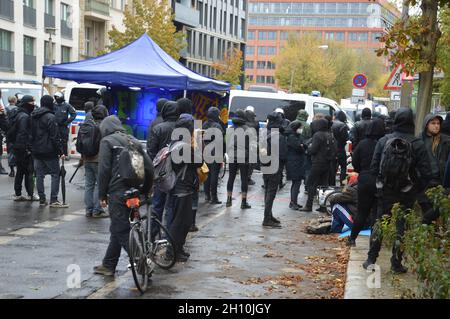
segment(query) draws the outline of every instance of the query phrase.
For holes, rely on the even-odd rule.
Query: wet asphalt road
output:
[[[304,222],[321,215],[314,213],[307,214],[289,209],[289,186],[280,191],[274,205],[274,215],[282,220],[283,229],[266,229],[261,226],[263,214],[263,191],[261,187],[262,175],[255,174],[256,185],[249,187],[249,201],[253,209],[242,211],[240,207],[238,178],[235,188],[233,207],[227,209],[224,204],[212,206],[204,203],[204,195],[200,194],[200,206],[197,218],[200,230],[189,235],[186,248],[192,255],[187,263],[178,263],[169,271],[158,269],[154,273],[147,293],[142,296],[135,289],[131,274],[127,269],[127,256],[123,253],[114,279],[92,274],[92,268],[101,262],[109,240],[109,219],[89,219],[84,216],[83,201],[83,179],[84,171],[80,169],[72,184],[67,186],[67,198],[70,208],[64,209],[40,208],[37,202],[14,203],[11,199],[13,192],[13,179],[7,176],[0,176],[0,279],[0,298],[316,298],[327,297],[326,288],[320,287],[317,277],[312,278],[301,267],[311,255],[333,257],[341,247],[340,243],[317,240],[301,231]],[[74,269],[80,269],[81,287],[73,287]],[[74,170],[73,164],[78,161],[73,160],[66,163],[67,181]],[[221,200],[225,200],[225,180],[220,187]]]

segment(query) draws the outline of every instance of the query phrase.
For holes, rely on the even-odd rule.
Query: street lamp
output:
[[[52,64],[53,62],[53,42],[52,35],[55,35],[57,30],[56,28],[48,27],[49,28],[45,28],[45,32],[49,34],[48,49],[48,53],[49,63]],[[53,95],[53,79],[51,78],[49,78],[49,94],[52,95]]]

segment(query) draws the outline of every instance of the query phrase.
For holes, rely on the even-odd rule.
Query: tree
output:
[[[441,104],[445,106],[450,106],[450,9],[448,6],[442,10],[440,14],[442,36],[438,44],[438,66],[444,73],[444,79],[441,81],[439,90],[442,95]]]
[[[448,0],[403,0],[403,10],[402,19],[394,24],[380,40],[385,43],[384,47],[378,50],[378,54],[388,56],[393,65],[404,65],[404,71],[408,74],[419,73],[419,85],[417,102],[416,123],[422,123],[424,117],[430,111],[432,94],[434,69],[437,61],[437,44],[441,35],[438,22],[438,8],[448,5]],[[421,13],[415,16],[408,17],[408,7],[420,5]],[[416,134],[420,129],[420,125],[416,125]]]
[[[239,85],[241,77],[244,73],[242,69],[243,63],[243,56],[242,51],[237,48],[231,48],[225,52],[223,60],[219,62],[214,63],[212,67],[218,71],[218,74],[216,75],[216,79],[228,82],[234,85]]]
[[[326,55],[325,50],[318,48],[322,44],[315,36],[305,35],[301,38],[289,36],[286,46],[282,49],[280,53],[274,60],[276,67],[275,76],[280,86],[285,89],[289,89],[290,92],[308,93],[314,90],[318,90],[323,93],[333,84],[336,78],[336,74],[333,69],[331,64]]]
[[[177,60],[180,58],[180,52],[186,45],[183,32],[177,31],[173,21],[174,16],[168,0],[133,0],[131,9],[127,7],[124,14],[124,18],[125,32],[120,32],[114,25],[112,30],[108,33],[111,44],[106,48],[110,51],[116,50],[126,45],[146,33],[167,53]]]

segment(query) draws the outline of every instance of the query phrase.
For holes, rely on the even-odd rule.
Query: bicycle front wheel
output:
[[[151,258],[155,264],[164,269],[169,269],[173,267],[176,261],[176,255],[175,248],[172,237],[168,231],[161,223],[156,217],[152,217],[152,221],[158,225],[159,230],[156,234],[152,239]]]
[[[129,257],[130,261],[131,269],[136,286],[142,294],[146,291],[148,284],[148,265],[147,258],[146,254],[145,237],[141,227],[141,223],[137,223],[132,226],[130,231],[129,238]]]

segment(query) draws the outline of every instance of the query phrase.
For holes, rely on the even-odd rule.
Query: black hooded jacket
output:
[[[302,134],[297,132],[298,129],[302,127],[302,123],[296,119],[295,121],[291,122],[288,130],[285,134],[287,137],[287,163],[286,167],[287,171],[287,179],[297,181],[301,180],[304,176],[304,170],[305,152],[304,139]]]
[[[156,125],[157,125],[163,122],[164,121],[162,115],[162,110],[164,106],[168,101],[167,99],[163,98],[162,98],[158,100],[156,104],[157,111],[157,115],[150,125],[148,131],[150,133]]]
[[[379,139],[384,136],[385,132],[385,125],[383,119],[375,118],[369,125],[367,129],[367,133],[366,137],[362,140],[354,150],[352,156],[352,164],[356,172],[360,174],[369,173],[370,171],[371,164],[376,145]]]
[[[218,108],[214,107],[210,107],[208,110],[207,115],[208,120],[203,124],[203,130],[207,131],[210,129],[215,129],[219,130],[222,136],[222,150],[225,151],[225,141],[224,137],[225,133],[223,127],[220,122],[220,112]],[[209,139],[207,135],[204,135],[208,133],[206,132],[205,132],[203,136],[203,140],[205,146],[211,143],[215,140],[215,136],[211,136]],[[214,149],[211,155],[215,156],[216,153]],[[223,153],[221,157],[223,158]]]
[[[379,172],[381,161],[383,151],[387,141],[392,138],[402,138],[411,143],[412,149],[412,161],[410,175],[415,186],[412,191],[419,192],[426,188],[431,177],[431,168],[429,162],[428,155],[422,140],[414,136],[415,125],[413,112],[410,108],[402,107],[397,112],[394,120],[393,133],[385,136],[380,139],[376,145],[370,168],[372,175],[377,176]]]
[[[178,106],[176,102],[168,101],[164,106],[162,112],[162,117],[164,122],[157,125],[149,132],[147,140],[147,152],[151,159],[153,160],[159,151],[164,147],[170,144],[171,140],[171,135],[174,129],[177,120],[179,116]]]
[[[272,142],[274,145],[278,145],[279,161],[283,161],[287,160],[287,150],[288,152],[287,141],[285,135],[284,136],[285,130],[283,124],[283,118],[280,113],[274,112],[268,115],[267,134],[267,155],[271,157],[272,147]],[[275,134],[274,129],[278,129],[279,134]],[[267,163],[263,165],[270,165],[270,163]]]
[[[314,135],[313,135],[311,144],[308,149],[308,153],[312,156],[312,166],[328,167],[331,161],[336,159],[336,144],[334,139],[329,129],[329,121],[325,119],[320,119],[312,122],[311,129],[315,131]]]
[[[251,146],[250,145],[251,141],[250,137],[246,134],[245,136],[244,143],[238,141],[238,137],[237,133],[240,131],[236,131],[235,134],[227,134],[228,138],[234,138],[234,145],[233,143],[234,151],[234,155],[232,159],[235,163],[244,161],[248,164],[250,151]],[[250,128],[246,125],[247,121],[245,116],[245,112],[242,110],[236,110],[236,116],[232,120],[233,126],[232,124],[232,129],[236,130],[239,129],[243,129],[247,133]],[[231,142],[227,143],[227,148],[231,147]],[[229,149],[226,153],[230,154],[233,152]],[[244,158],[241,158],[243,154]]]
[[[345,124],[346,120],[346,116],[344,112],[339,110],[336,114],[336,118],[332,125],[331,130],[336,141],[338,151],[339,150],[340,151],[344,150],[345,152],[345,147],[349,138],[349,129],[347,125]]]
[[[9,123],[11,123],[11,126],[8,131],[7,138],[8,149],[13,150],[16,157],[17,156],[21,156],[21,154],[25,155],[26,151],[31,152],[31,143],[32,139],[31,130],[31,120],[30,111],[23,107],[19,107],[14,110],[10,112],[9,119]]]
[[[45,107],[41,107],[34,110],[31,115],[32,121],[32,149],[33,157],[44,160],[47,159],[53,159],[63,154],[62,143],[59,134],[58,126],[53,111]]]
[[[352,142],[352,145],[353,149],[357,147],[358,143],[363,139],[364,139],[367,134],[367,128],[372,121],[370,118],[363,118],[363,119],[357,122],[356,122],[351,131],[350,138]]]
[[[120,121],[116,116],[112,115],[104,119],[100,125],[100,130],[102,137],[98,158],[99,162],[98,171],[99,200],[106,200],[108,195],[115,195],[122,196],[125,191],[129,189],[129,188],[123,181],[119,174],[119,155],[123,149],[129,142],[124,129]],[[145,176],[145,182],[143,186],[142,193],[147,194],[151,188],[153,181],[153,164],[143,149],[140,151],[144,158]]]
[[[450,137],[444,134],[440,134],[440,139],[439,144],[434,155],[433,150],[432,152],[433,137],[427,134],[427,127],[429,123],[432,119],[438,118],[441,123],[441,128],[443,122],[441,117],[433,114],[429,114],[424,118],[423,125],[423,130],[421,136],[425,146],[428,155],[431,168],[431,177],[435,183],[438,180],[441,185],[444,179],[444,175],[447,161],[450,151]]]

